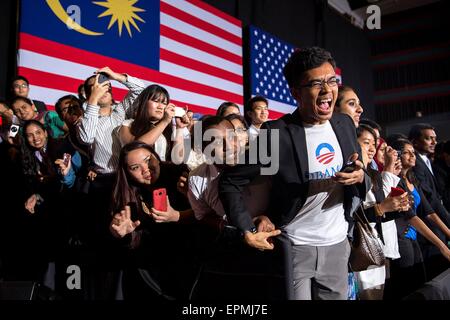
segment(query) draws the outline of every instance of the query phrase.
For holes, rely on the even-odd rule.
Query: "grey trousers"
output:
[[[293,261],[294,294],[295,300],[347,300],[348,280],[348,261],[350,253],[350,245],[347,239],[337,244],[329,246],[320,246],[294,245],[292,249]]]

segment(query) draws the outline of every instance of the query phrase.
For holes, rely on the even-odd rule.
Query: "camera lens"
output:
[[[11,131],[15,133],[16,131],[17,133],[17,127],[11,127]]]

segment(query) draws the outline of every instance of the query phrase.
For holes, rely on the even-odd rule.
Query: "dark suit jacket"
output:
[[[444,207],[449,211],[450,209],[450,168],[445,162],[440,160],[436,160],[433,164],[433,170],[439,192],[442,197]]]
[[[47,111],[47,107],[44,102],[38,100],[34,100],[34,99],[32,100],[38,111],[39,112],[43,112]]]
[[[418,185],[424,194],[431,206],[446,225],[450,228],[450,215],[444,207],[441,200],[441,197],[438,190],[436,180],[433,174],[429,170],[424,161],[417,154],[416,160],[416,164],[413,170],[415,176],[418,181]]]
[[[266,138],[272,136],[274,128],[279,130],[279,170],[272,178],[272,185],[271,196],[268,214],[277,227],[287,224],[295,217],[306,201],[308,193],[309,177],[308,158],[306,144],[305,131],[297,111],[292,114],[288,114],[275,121],[266,122],[262,128],[269,130]],[[254,165],[240,165],[226,169],[221,177],[220,188],[220,197],[230,223],[242,231],[251,229],[255,225],[246,209],[242,196],[242,190],[251,180],[260,174],[261,163]],[[354,124],[349,116],[342,114],[334,114],[330,121],[341,148],[344,161],[352,154],[361,151],[357,143]],[[345,188],[344,197],[344,204],[347,221],[351,222],[351,207],[359,203],[365,197],[367,186],[363,183]],[[264,135],[260,135],[258,143],[261,148],[262,139],[265,139]],[[270,146],[270,143],[266,141],[266,145]],[[370,180],[366,177],[366,183]]]

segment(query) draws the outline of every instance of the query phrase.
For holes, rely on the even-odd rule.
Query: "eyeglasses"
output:
[[[12,86],[16,89],[23,88],[25,89],[29,87],[28,86],[25,82],[24,84],[15,84]]]
[[[319,90],[323,89],[325,84],[327,84],[329,88],[330,87],[336,87],[340,83],[338,78],[332,77],[330,79],[326,80],[315,80],[311,81],[306,84],[302,85],[300,85],[300,88],[304,88],[306,87],[315,89]]]

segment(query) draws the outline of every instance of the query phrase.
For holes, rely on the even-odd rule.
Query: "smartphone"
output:
[[[19,127],[20,129],[19,125],[13,124],[10,127],[10,129],[8,135],[9,137],[14,138],[17,134],[19,131]]]
[[[185,109],[184,109],[180,107],[175,106],[175,117],[181,118],[182,117],[185,115],[186,115],[186,113]]]
[[[391,191],[389,195],[389,196],[394,197],[401,195],[406,192],[401,188],[397,187],[391,187]]]
[[[340,172],[349,173],[350,173],[356,170],[357,168],[356,162],[354,161],[350,161],[352,162],[348,162],[341,168]]]
[[[167,197],[166,190],[165,188],[161,188],[153,191],[153,206],[156,210],[163,211],[167,211]]]
[[[100,84],[104,82],[109,80],[109,76],[105,73],[104,72],[100,72],[99,75],[98,79],[98,83]]]
[[[68,153],[64,153],[63,156],[63,161],[65,166],[67,167],[69,163],[70,159],[70,155]]]

